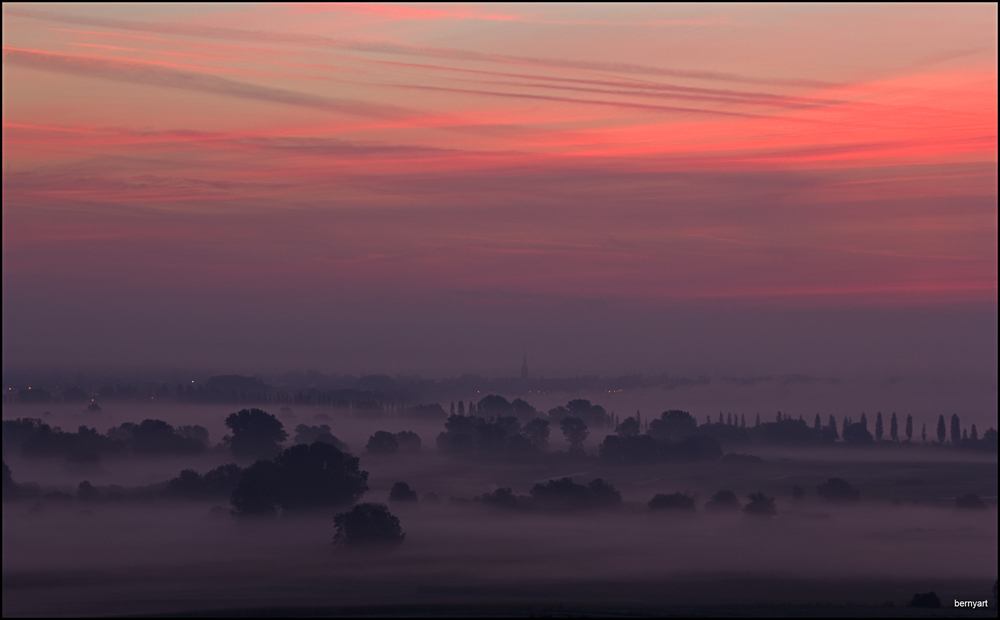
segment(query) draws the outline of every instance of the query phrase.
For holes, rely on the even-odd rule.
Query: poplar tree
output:
[[[913,425],[913,421],[912,414],[908,414],[906,419],[905,432],[908,442],[912,441]]]
[[[876,441],[881,441],[883,436],[883,421],[881,412],[877,412],[875,427],[875,431]]]
[[[897,416],[894,411],[891,416],[890,423],[890,439],[894,442],[898,442],[898,427]]]

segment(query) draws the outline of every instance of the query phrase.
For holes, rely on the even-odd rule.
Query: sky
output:
[[[836,377],[949,376],[979,382],[995,417],[997,358],[997,8],[995,4],[670,5],[79,5],[3,3],[3,366],[184,367],[248,373],[310,368],[337,373],[516,374],[526,353],[533,372],[551,375],[661,373],[743,376],[791,373]]]

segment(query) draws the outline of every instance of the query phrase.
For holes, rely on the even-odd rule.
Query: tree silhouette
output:
[[[409,454],[413,454],[420,453],[421,449],[421,440],[417,433],[410,431],[400,431],[395,435],[400,453]]]
[[[772,516],[776,514],[776,510],[775,499],[766,495],[759,491],[748,496],[749,502],[743,509],[744,514],[754,516]]]
[[[369,439],[366,446],[366,451],[370,454],[376,454],[385,455],[396,454],[399,450],[399,443],[397,437],[392,433],[385,431],[376,431]]]
[[[371,503],[364,503],[354,506],[351,510],[337,514],[334,518],[336,532],[333,541],[334,546],[340,548],[397,548],[405,538],[399,519],[390,513],[386,505]]]
[[[79,483],[77,491],[77,498],[82,501],[87,502],[93,502],[101,499],[101,493],[88,481],[85,480]]]
[[[956,499],[956,507],[964,509],[986,509],[987,507],[980,497],[974,494],[968,494],[957,498]]]
[[[399,481],[395,483],[391,489],[389,496],[389,502],[416,502],[418,499],[417,492],[411,489],[407,483]]]
[[[839,439],[839,434],[837,430],[837,426],[835,417],[831,414],[828,421],[827,427],[829,435],[835,440]]]
[[[958,445],[962,438],[959,416],[956,414],[951,415],[951,440],[954,445]]]
[[[549,421],[541,418],[534,418],[522,427],[522,434],[536,447],[542,450],[547,449],[550,434]]]
[[[938,596],[934,591],[924,593],[915,593],[912,599],[907,605],[908,607],[925,608],[941,608],[942,606],[941,602]]]
[[[860,499],[860,491],[854,488],[844,480],[839,478],[830,478],[827,482],[817,486],[817,492],[820,497],[826,500],[839,502],[856,501]]]
[[[347,445],[331,434],[329,425],[310,426],[303,424],[299,424],[295,429],[296,434],[294,440],[295,444],[304,444],[308,445],[318,441],[331,444],[341,450],[346,450]]]
[[[262,409],[245,409],[231,414],[225,419],[225,424],[232,432],[232,437],[230,441],[230,449],[235,456],[243,458],[254,457],[271,457],[281,450],[280,445],[288,436],[278,418]]]
[[[718,512],[734,511],[739,509],[738,499],[735,493],[729,490],[720,490],[712,496],[709,502],[705,505],[706,510]]]
[[[577,417],[565,417],[560,423],[560,428],[566,438],[569,442],[571,451],[582,451],[584,442],[589,434],[586,423],[581,419]]]
[[[909,443],[912,440],[913,426],[913,419],[911,414],[908,414],[906,419],[905,428],[905,435]]]
[[[897,417],[894,411],[891,416],[890,423],[890,437],[891,441],[895,442],[899,442],[898,433],[898,424]]]
[[[927,440],[926,425],[926,423],[923,423],[922,426],[921,438],[923,443],[926,444]]]
[[[632,417],[628,417],[619,424],[617,426],[615,430],[618,435],[622,437],[630,437],[639,435],[641,429],[638,419]]]
[[[669,495],[663,494],[657,494],[647,504],[651,510],[664,510],[690,512],[695,512],[696,508],[694,499],[686,495],[678,492]]]
[[[946,438],[946,429],[945,422],[943,414],[939,416],[937,428],[937,434],[939,443],[943,444]]]
[[[881,442],[884,432],[883,421],[881,412],[879,411],[877,414],[875,426],[875,437],[876,441]]]
[[[244,471],[230,498],[236,515],[275,515],[278,508],[291,512],[305,512],[348,505],[356,502],[367,489],[368,472],[359,470],[359,459],[329,444],[317,442],[308,446],[300,444],[285,450],[273,460],[259,460]]]

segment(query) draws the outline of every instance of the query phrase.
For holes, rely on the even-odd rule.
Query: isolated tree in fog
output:
[[[705,507],[705,510],[722,512],[725,511],[734,511],[739,509],[739,504],[738,499],[735,493],[729,490],[721,490],[714,494]]]
[[[679,492],[668,495],[666,494],[656,494],[647,504],[650,510],[663,510],[687,512],[696,512],[695,500],[691,497]]]
[[[394,484],[390,491],[389,498],[389,502],[416,502],[418,499],[417,492],[411,489],[409,485],[405,482],[400,481]]]
[[[235,456],[242,457],[270,457],[280,451],[280,445],[288,436],[284,430],[281,422],[275,416],[260,409],[245,409],[231,414],[225,419],[225,424],[232,432],[232,437],[230,441],[230,449]]]
[[[582,451],[584,442],[589,434],[587,427],[583,420],[577,417],[565,417],[560,423],[560,427],[563,433],[570,445],[570,450],[575,451]]]
[[[908,414],[906,419],[905,428],[905,435],[908,442],[912,441],[913,425],[913,419],[911,414]]]
[[[743,509],[744,514],[754,516],[772,516],[776,514],[775,498],[770,497],[759,491],[748,496],[749,502]]]
[[[877,412],[875,427],[875,435],[876,441],[881,441],[883,436],[884,427],[883,426],[883,421],[881,412]]]
[[[392,433],[385,431],[376,431],[369,439],[366,446],[366,451],[371,454],[380,454],[384,455],[395,454],[399,451],[399,443],[397,437]]]
[[[939,443],[943,444],[946,438],[946,427],[944,417],[942,413],[939,417],[937,428],[937,434]]]
[[[894,411],[891,416],[890,423],[890,439],[894,442],[898,442],[898,426],[897,417]]]
[[[833,441],[839,439],[839,435],[837,431],[837,426],[835,417],[831,414],[829,418],[827,427],[831,436],[833,437]]]
[[[334,519],[336,531],[333,541],[334,547],[345,548],[394,548],[399,546],[405,538],[399,519],[390,513],[386,505],[371,503],[363,503],[355,506],[349,511],[337,514]]]
[[[956,413],[951,416],[951,439],[953,444],[958,445],[962,439],[961,432],[960,422],[959,417]]]

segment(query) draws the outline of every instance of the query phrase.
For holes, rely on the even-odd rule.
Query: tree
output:
[[[662,413],[659,419],[655,419],[650,422],[649,429],[649,434],[660,440],[677,440],[697,432],[697,422],[690,413],[680,410],[669,410]]]
[[[583,420],[577,417],[565,417],[560,423],[560,427],[567,440],[570,444],[570,451],[582,451],[584,442],[589,434],[587,427]]]
[[[943,444],[946,438],[946,427],[944,417],[942,413],[939,417],[937,428],[937,434],[939,443]]]
[[[898,433],[898,424],[897,417],[894,411],[891,416],[890,423],[890,437],[891,441],[895,442],[899,442]]]
[[[744,514],[752,516],[772,516],[776,514],[775,498],[766,496],[763,492],[759,491],[748,496],[749,502],[743,509]]]
[[[238,515],[275,515],[279,509],[290,512],[305,512],[349,505],[357,501],[368,488],[367,483],[368,473],[359,469],[359,459],[329,444],[317,442],[308,446],[300,444],[287,449],[273,460],[258,460],[243,472],[231,496],[234,512]]]
[[[5,499],[12,497],[16,495],[17,487],[13,480],[11,470],[4,460],[2,466],[2,497]]]
[[[618,435],[625,437],[637,436],[640,432],[640,425],[638,420],[633,417],[629,417],[620,423],[615,430]]]
[[[310,426],[303,424],[299,424],[295,429],[296,434],[294,440],[295,444],[304,444],[308,445],[318,441],[330,444],[343,451],[347,449],[347,445],[331,434],[329,425]]]
[[[351,510],[337,514],[334,518],[336,532],[333,541],[334,546],[340,548],[397,548],[405,538],[399,519],[390,513],[386,505],[371,503],[364,503],[354,506]]]
[[[420,453],[422,443],[418,434],[412,431],[401,431],[395,434],[395,435],[400,453],[411,454]]]
[[[417,492],[411,489],[407,483],[403,482],[396,482],[391,489],[389,496],[389,502],[416,502],[418,499]]]
[[[871,434],[863,424],[859,422],[860,423],[851,423],[846,426],[843,433],[844,442],[858,444],[868,444],[873,442],[873,438]]]
[[[906,419],[905,428],[905,435],[909,443],[912,440],[913,426],[913,419],[911,414],[908,414]]]
[[[927,441],[926,424],[926,423],[922,423],[922,431],[921,435],[923,444],[924,443],[925,445]]]
[[[834,442],[839,438],[839,434],[837,431],[837,426],[835,417],[831,414],[829,417],[827,428],[829,429],[828,432],[833,438]]]
[[[818,412],[815,417],[814,424],[814,428],[817,432],[818,431],[820,430],[822,425],[820,415]]]
[[[396,454],[399,450],[399,443],[397,437],[392,433],[385,431],[376,431],[369,439],[366,446],[366,451],[370,454],[378,454],[385,455]]]
[[[689,512],[695,512],[696,508],[694,499],[686,495],[678,492],[669,495],[663,494],[657,494],[647,504],[651,510],[665,510]]]
[[[881,412],[879,411],[877,414],[875,426],[875,437],[876,441],[881,442],[884,432],[883,421]]]
[[[271,457],[281,450],[280,444],[288,437],[281,422],[275,416],[260,409],[245,409],[231,414],[225,419],[225,424],[232,432],[232,437],[230,441],[230,449],[235,456],[243,458],[261,457],[265,458]]]
[[[729,490],[721,490],[714,494],[705,507],[708,511],[724,512],[727,511],[736,511],[739,507],[738,499],[735,493]]]
[[[522,429],[523,435],[537,448],[543,450],[547,449],[550,434],[549,421],[541,418],[534,418],[526,424]]]
[[[941,608],[942,604],[938,596],[934,591],[924,593],[915,593],[912,599],[907,605],[908,607],[925,608]]]
[[[546,484],[536,483],[529,492],[534,503],[539,507],[544,509],[560,511],[594,508],[607,508],[620,506],[622,500],[620,492],[612,485],[599,478],[591,481],[587,486],[574,483],[569,477],[556,480],[549,480]]]
[[[860,499],[860,491],[852,487],[849,483],[842,479],[838,478],[830,478],[827,482],[817,486],[817,492],[820,497],[828,501],[843,502],[856,501]]]
[[[958,445],[962,439],[960,423],[959,417],[956,413],[951,416],[951,440],[954,445]]]

